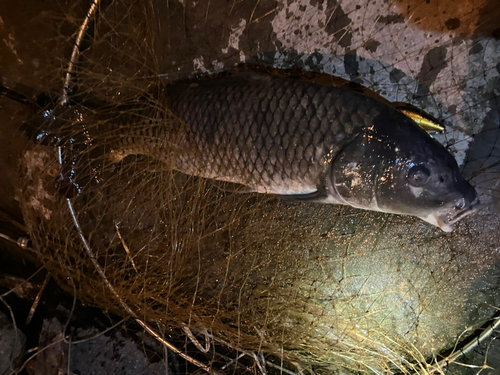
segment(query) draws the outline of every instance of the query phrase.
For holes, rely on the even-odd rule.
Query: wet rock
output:
[[[73,346],[71,356],[71,369],[74,374],[93,374],[98,375],[102,374],[145,375],[150,375],[171,374],[171,371],[166,371],[164,362],[150,363],[144,354],[133,340],[123,337],[119,332],[113,337],[105,335],[98,335],[99,331],[95,328],[91,328],[80,332],[79,337],[91,337],[91,340],[86,340]]]
[[[107,375],[111,374],[130,375],[148,375],[171,374],[171,371],[166,371],[164,362],[150,363],[143,351],[131,338],[124,337],[120,332],[110,332],[106,334],[100,334],[100,330],[94,327],[77,330],[75,338],[71,342],[64,338],[65,323],[55,318],[44,320],[40,337],[39,348],[44,350],[40,350],[39,354],[33,362],[29,364],[28,370],[31,375],[66,375],[70,369],[70,374]]]
[[[16,367],[16,363],[21,357],[24,352],[25,336],[10,320],[7,316],[0,312],[0,375],[10,374]]]

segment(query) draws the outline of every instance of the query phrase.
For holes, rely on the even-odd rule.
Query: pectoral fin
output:
[[[328,195],[325,188],[320,188],[315,191],[309,193],[301,194],[279,195],[275,195],[284,200],[298,202],[305,202],[310,203],[319,202],[323,202],[328,199]]]

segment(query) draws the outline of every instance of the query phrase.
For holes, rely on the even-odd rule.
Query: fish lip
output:
[[[453,232],[453,224],[454,224],[465,217],[477,211],[480,207],[480,203],[477,197],[473,202],[463,209],[453,215],[452,212],[440,213],[442,214],[436,212],[424,217],[420,217],[421,219],[438,227],[445,232]]]
[[[448,219],[447,224],[451,225],[459,221],[465,217],[473,213],[478,211],[480,207],[480,203],[478,199],[476,199],[473,203],[466,208],[457,213],[457,214],[452,216]]]
[[[478,198],[476,198],[469,206],[463,209],[456,214],[448,217],[444,220],[442,220],[444,225],[450,225],[454,224],[462,219],[467,216],[473,213],[478,211],[480,207],[480,202]]]

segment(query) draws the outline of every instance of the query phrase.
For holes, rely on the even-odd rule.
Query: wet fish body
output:
[[[461,175],[455,159],[444,147],[399,111],[371,97],[343,88],[325,86],[303,81],[258,74],[239,74],[241,75],[171,85],[167,89],[167,106],[181,121],[184,127],[175,158],[174,168],[184,173],[244,185],[246,191],[284,195],[303,201],[344,204],[364,209],[417,216],[447,231],[452,229],[451,225],[474,210],[478,203],[477,192]]]

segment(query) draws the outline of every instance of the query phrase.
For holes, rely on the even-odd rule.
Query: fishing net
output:
[[[275,368],[289,373],[370,372],[374,373],[451,371],[455,373],[486,371],[499,362],[483,354],[495,350],[496,314],[500,305],[499,283],[500,167],[500,46],[497,10],[492,1],[320,1],[129,1],[111,0],[100,3],[81,3],[42,14],[49,31],[42,38],[48,49],[31,85],[29,78],[21,82],[41,92],[46,111],[29,115],[24,127],[40,137],[22,152],[16,193],[30,237],[41,261],[57,281],[84,302],[121,315],[130,316],[170,336],[179,350],[216,371],[261,372]],[[415,218],[326,205],[294,203],[263,195],[231,193],[209,181],[173,171],[161,159],[139,155],[113,158],[108,148],[116,134],[99,131],[125,115],[144,128],[159,121],[171,125],[172,136],[158,141],[165,148],[176,148],[175,130],[180,127],[162,99],[168,83],[194,75],[214,74],[243,62],[271,68],[300,70],[306,78],[313,72],[325,73],[362,85],[390,101],[413,104],[445,123],[446,133],[435,137],[449,148],[463,169],[464,176],[476,187],[484,208],[459,222],[449,235]],[[464,352],[468,353],[468,365],[447,366]]]

